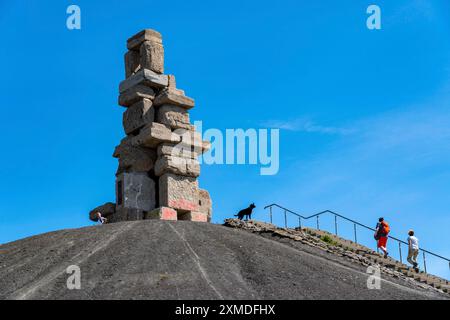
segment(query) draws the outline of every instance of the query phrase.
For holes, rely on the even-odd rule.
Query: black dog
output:
[[[248,217],[247,220],[250,219],[251,219],[252,210],[256,207],[254,203],[252,203],[249,207],[238,212],[238,214],[234,216],[238,217],[239,220],[242,220],[245,216]]]

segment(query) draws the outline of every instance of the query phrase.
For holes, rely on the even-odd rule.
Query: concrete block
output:
[[[163,124],[173,129],[182,129],[191,130],[192,126],[190,123],[189,113],[182,107],[174,105],[165,104],[160,106],[159,105],[156,118],[158,122]]]
[[[119,209],[116,209],[119,211],[117,211],[112,215],[109,217],[108,218],[108,223],[113,223],[127,221],[128,215],[127,217],[127,212],[126,210],[122,210],[123,208]]]
[[[120,145],[116,147],[112,157],[119,158],[119,168],[116,175],[120,174],[124,172],[148,172],[153,169],[157,156],[156,150],[133,145],[131,142],[133,138],[127,137],[122,140]]]
[[[125,77],[127,78],[133,75],[138,72],[141,67],[140,64],[140,57],[139,52],[133,51],[129,51],[124,55],[125,65]]]
[[[169,90],[172,89],[176,89],[176,79],[174,75],[168,75],[168,86]]]
[[[184,176],[193,177],[198,177],[200,174],[200,166],[198,160],[180,157],[176,157],[172,156],[163,155],[159,157],[155,164],[155,176],[161,176],[166,173],[171,173]]]
[[[186,176],[196,177],[200,176],[200,164],[198,160],[196,159],[187,159],[186,164]]]
[[[211,149],[211,142],[209,141],[204,141],[206,140],[202,141],[202,153],[204,153]]]
[[[155,182],[145,173],[123,173],[118,175],[116,181],[116,212],[123,208],[137,209],[143,211],[149,211],[155,208],[156,201],[155,192]]]
[[[132,105],[124,112],[123,117],[123,125],[125,132],[127,135],[131,134],[135,132],[146,125],[153,122],[155,117],[155,111],[152,105],[152,101],[148,99],[142,99]]]
[[[163,157],[158,157],[158,158],[155,164],[155,174],[156,176],[160,176],[164,174],[165,173],[172,173],[182,175],[186,175],[186,158],[167,156],[161,156]]]
[[[142,99],[146,99],[153,100],[155,96],[155,93],[153,89],[149,87],[142,85],[136,85],[120,94],[119,97],[118,102],[120,106],[128,107],[142,100]]]
[[[208,219],[207,214],[200,212],[192,211],[188,211],[190,212],[183,213],[178,215],[178,220],[182,220],[198,222],[208,222]]]
[[[168,173],[166,173],[159,178],[159,205],[172,208],[179,212],[198,211],[198,183],[194,177],[186,177]]]
[[[169,220],[174,221],[178,220],[177,219],[177,211],[171,208],[165,207],[161,207],[153,210],[147,213],[146,212],[145,219]]]
[[[199,155],[203,153],[208,149],[206,148],[210,148],[210,143],[206,141],[202,141],[202,138],[200,133],[196,131],[192,130],[180,129],[175,129],[177,130],[173,131],[179,135],[181,140],[181,144],[186,146],[190,146],[191,151]]]
[[[175,105],[182,107],[186,109],[190,109],[194,107],[195,105],[195,101],[191,98],[185,96],[177,92],[170,90],[166,89],[162,90],[156,97],[154,101],[155,106],[158,106],[166,104]]]
[[[168,145],[164,145],[158,153],[158,155],[164,154],[167,155],[179,156],[189,158],[196,159],[202,154],[208,151],[211,147],[211,143],[208,141],[202,141],[200,133],[193,130],[188,130],[179,128],[173,131],[174,133],[178,134],[181,140],[180,142],[172,146]]]
[[[115,218],[119,221],[115,221],[113,222],[126,221],[130,221],[143,220],[145,212],[142,210],[137,209],[133,208],[118,208],[116,214],[117,212],[117,218]]]
[[[185,145],[181,143],[175,144],[165,143],[163,143],[157,146],[157,156],[160,157],[165,156],[182,157],[180,158],[196,159],[198,155],[194,152],[191,150],[191,146],[189,145]]]
[[[162,44],[156,42],[150,41],[144,41],[140,47],[140,64],[143,69],[148,69],[161,74],[164,72],[164,49]]]
[[[139,50],[140,46],[145,41],[157,42],[156,43],[162,44],[162,37],[160,33],[154,30],[150,29],[146,29],[144,30],[143,30],[131,37],[127,40],[127,48],[130,50]]]
[[[115,209],[116,205],[114,203],[108,202],[104,204],[100,206],[99,206],[94,209],[90,211],[89,216],[90,220],[97,222],[98,220],[97,212],[100,212],[102,216],[108,218],[115,213]]]
[[[145,212],[142,210],[131,208],[122,208],[118,210],[126,211],[127,221],[130,221],[143,220]]]
[[[113,223],[126,221],[130,221],[143,220],[144,218],[144,211],[138,209],[128,208],[118,208],[116,212],[108,218],[108,223]]]
[[[207,221],[210,222],[212,217],[212,201],[210,195],[208,191],[203,189],[199,189],[199,207],[198,211],[207,215]]]
[[[162,124],[157,123],[153,122],[153,123],[149,124],[142,128],[139,134],[135,137],[134,137],[132,141],[133,145],[142,146],[150,148],[155,148],[161,143],[166,142],[173,143],[177,143],[181,141],[179,134],[174,133],[168,128]]]
[[[122,93],[131,88],[137,85],[143,85],[148,86],[154,88],[162,88],[168,86],[168,76],[166,75],[158,74],[151,70],[147,69],[140,69],[137,73],[131,76],[127,79],[121,82],[119,86],[119,92]]]
[[[174,75],[168,75],[168,88],[166,88],[170,91],[180,95],[185,95],[185,94],[184,90],[178,89],[177,90],[176,83],[176,79]]]
[[[211,143],[207,141],[202,141],[200,146],[193,145],[181,142],[176,144],[166,143],[161,143],[157,148],[157,153],[158,157],[163,155],[193,159],[198,159],[199,156],[211,148]]]

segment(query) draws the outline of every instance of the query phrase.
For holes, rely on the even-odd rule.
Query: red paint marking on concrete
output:
[[[207,222],[207,214],[206,214],[199,212],[192,212],[190,213],[191,217],[191,221],[202,222]]]
[[[198,205],[195,203],[191,201],[184,199],[179,199],[177,200],[173,200],[169,201],[169,207],[177,209],[185,210],[190,211],[197,211],[198,209]]]
[[[161,208],[161,220],[169,220],[176,221],[177,219],[177,212],[170,208],[165,207]]]

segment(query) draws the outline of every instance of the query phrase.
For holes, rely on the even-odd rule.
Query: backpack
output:
[[[384,235],[388,235],[390,231],[390,227],[388,223],[384,221],[381,223],[382,227],[381,233],[386,234]]]

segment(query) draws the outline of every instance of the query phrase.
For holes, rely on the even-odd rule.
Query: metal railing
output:
[[[334,221],[335,235],[338,236],[338,218],[349,222],[353,224],[354,242],[358,244],[357,233],[357,227],[359,227],[375,232],[375,229],[356,221],[330,210],[326,210],[309,216],[305,216],[274,203],[264,207],[264,209],[269,209],[270,223],[273,223],[273,212],[272,208],[275,207],[280,209],[284,211],[284,223],[286,228],[288,227],[287,216],[289,214],[296,216],[298,219],[298,225],[301,229],[303,220],[316,219],[316,226],[317,230],[320,230],[320,216],[326,214],[330,214],[334,216]],[[427,272],[427,265],[426,254],[430,255],[445,261],[447,262],[450,269],[450,259],[446,258],[442,256],[427,250],[421,248],[418,250],[422,253],[423,259],[424,271]],[[397,241],[399,249],[399,254],[400,262],[403,263],[402,249],[401,244],[408,245],[408,243],[404,241],[392,236],[387,237],[393,240]]]

